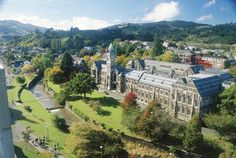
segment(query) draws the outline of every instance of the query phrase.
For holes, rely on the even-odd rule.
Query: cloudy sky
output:
[[[236,22],[236,0],[0,0],[0,20],[10,19],[45,27],[52,27],[56,29],[68,29],[72,26],[82,29],[97,29],[112,25],[126,22],[137,23],[153,22],[165,20],[182,20],[198,22],[198,23],[217,24],[233,22]]]

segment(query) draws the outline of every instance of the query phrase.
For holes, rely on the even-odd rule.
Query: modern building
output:
[[[100,90],[105,91],[114,91],[118,94],[125,95],[131,91],[137,95],[138,102],[145,105],[153,100],[157,100],[170,115],[180,120],[189,121],[194,114],[202,114],[214,107],[217,96],[223,89],[223,82],[231,79],[232,77],[226,73],[207,73],[202,66],[174,63],[149,60],[132,60],[128,62],[126,69],[120,69],[120,67],[115,64],[115,52],[113,47],[111,44],[107,56],[106,61],[98,61],[94,63],[91,69],[92,76],[94,76]]]
[[[0,113],[0,158],[15,158],[13,141],[12,135],[11,124],[11,119],[10,114],[7,97],[7,88],[6,83],[5,72],[4,68],[0,63],[0,110],[1,108]]]

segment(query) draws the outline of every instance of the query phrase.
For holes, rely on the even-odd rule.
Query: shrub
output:
[[[24,109],[29,112],[32,112],[32,110],[30,106],[24,106]]]
[[[67,133],[68,129],[68,124],[67,126],[66,122],[64,118],[61,118],[54,114],[52,118],[52,121],[55,127],[63,131],[66,131]]]
[[[25,77],[23,76],[18,76],[17,75],[16,80],[18,83],[23,84],[25,83]]]
[[[66,93],[62,91],[63,92],[61,92],[57,94],[56,93],[56,98],[57,102],[61,105],[65,105],[66,97],[67,99],[67,94]]]

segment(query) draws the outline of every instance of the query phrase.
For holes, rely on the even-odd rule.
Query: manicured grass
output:
[[[33,134],[39,136],[37,137],[42,137],[47,135],[47,127],[48,125],[49,137],[49,144],[52,146],[58,142],[62,152],[69,158],[74,158],[74,156],[64,149],[64,142],[68,134],[62,132],[53,126],[53,124],[51,120],[52,114],[47,111],[38,101],[32,94],[29,90],[24,90],[21,96],[22,103],[25,105],[29,105],[32,109],[31,113],[27,112],[23,107],[24,106],[17,106],[16,108],[12,109],[12,113],[16,119],[16,122],[22,124],[26,126],[30,126],[33,131]],[[8,95],[13,98],[14,101],[18,100],[18,97],[16,100],[15,94],[18,90],[20,86],[14,80],[14,89],[8,90]],[[12,101],[11,98],[10,101]]]
[[[28,143],[26,147],[26,143],[22,141],[19,142],[15,142],[15,152],[17,157],[22,158],[37,158],[39,157],[38,153],[39,154],[38,150],[31,145],[29,144]]]
[[[103,110],[107,113],[107,115],[103,115],[99,114],[87,103],[81,98],[83,97],[73,97],[75,98],[71,101],[68,101],[69,104],[73,106],[73,109],[77,109],[84,114],[90,118],[90,120],[94,120],[98,123],[102,123],[106,125],[106,127],[111,128],[115,129],[113,130],[118,130],[118,129],[122,132],[129,135],[133,135],[127,128],[123,126],[121,122],[122,118],[122,110],[120,106],[119,107],[119,102],[113,98],[110,97],[98,91],[94,91],[91,95],[89,94],[88,93],[87,98],[89,98],[89,100],[96,100],[100,102]],[[48,86],[54,90],[57,93],[61,91],[61,89],[59,85],[56,85],[51,82],[48,82]]]

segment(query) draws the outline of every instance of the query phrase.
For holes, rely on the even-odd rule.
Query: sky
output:
[[[182,20],[215,25],[225,23],[236,22],[236,0],[0,0],[0,20],[16,20],[24,23],[28,23],[39,26],[50,28],[67,30],[71,27],[77,27],[82,30],[94,29],[98,29],[117,24],[124,23],[139,23],[156,22],[166,20],[168,21],[173,20]]]

